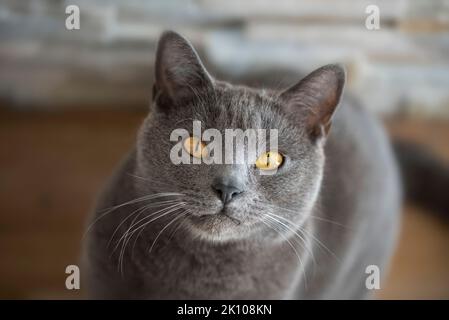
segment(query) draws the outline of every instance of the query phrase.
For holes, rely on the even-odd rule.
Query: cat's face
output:
[[[173,33],[165,33],[159,44],[156,66],[156,78],[154,108],[140,130],[138,144],[138,174],[153,182],[149,187],[154,192],[172,192],[182,194],[176,197],[183,203],[183,227],[194,235],[213,241],[223,241],[254,237],[284,236],[303,224],[309,215],[318,195],[322,177],[324,164],[323,143],[329,127],[330,117],[336,106],[341,93],[344,77],[342,70],[334,66],[320,69],[285,92],[266,92],[230,85],[213,80],[204,69],[196,54],[186,40]],[[193,121],[199,121],[203,132],[207,129],[214,129],[222,135],[222,155],[226,154],[226,130],[233,129],[249,130],[266,129],[266,140],[270,142],[271,130],[277,130],[277,150],[271,150],[271,143],[264,144],[266,150],[260,150],[252,158],[248,153],[248,144],[255,141],[243,140],[243,149],[238,152],[233,148],[235,154],[234,163],[222,164],[207,164],[203,161],[199,164],[174,164],[170,155],[177,142],[185,148],[182,152],[190,151],[184,141],[190,137],[198,138],[193,131]],[[256,158],[266,156],[266,152],[276,156],[275,170],[260,166]],[[188,135],[176,141],[170,141],[170,135],[177,129],[185,129]],[[196,155],[187,154],[192,163]],[[207,149],[209,142],[204,142],[201,146]],[[256,136],[256,142],[260,141],[261,136]]]

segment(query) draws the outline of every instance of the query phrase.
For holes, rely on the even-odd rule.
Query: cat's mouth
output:
[[[231,210],[227,207],[223,207],[217,212],[219,213],[211,214],[206,214],[198,216],[198,218],[203,220],[212,219],[222,219],[223,217],[228,219],[234,223],[236,225],[240,225],[242,221],[232,216],[232,214]]]
[[[235,225],[239,225],[241,224],[241,220],[237,219],[238,218],[232,216],[232,213],[230,209],[226,207],[222,207],[217,213],[209,214],[203,214],[196,216],[194,216],[194,219],[199,221],[202,222],[217,221],[218,222],[228,220],[235,224]]]
[[[193,227],[203,235],[212,236],[218,236],[220,237],[228,233],[235,231],[235,228],[240,226],[243,222],[241,220],[234,216],[232,210],[224,206],[215,213],[202,214],[198,215],[190,215],[190,220]]]

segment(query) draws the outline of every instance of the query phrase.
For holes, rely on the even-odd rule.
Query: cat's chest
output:
[[[200,255],[178,252],[162,255],[150,265],[148,270],[144,272],[144,278],[147,298],[156,297],[198,299],[278,299],[285,298],[297,283],[300,270],[297,258],[284,248],[279,248],[270,252],[259,253],[255,252],[229,252],[217,254],[213,253],[209,254],[205,253]]]

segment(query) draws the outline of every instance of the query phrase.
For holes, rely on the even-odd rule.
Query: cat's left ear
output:
[[[192,45],[183,37],[177,33],[172,31],[165,31],[162,35],[158,43],[155,66],[155,84],[153,90],[153,99],[158,99],[159,107],[163,108],[182,105],[189,100],[194,98],[197,93],[212,87],[213,80],[204,67],[198,55]]]
[[[325,137],[328,133],[331,125],[331,119],[334,112],[339,103],[345,83],[345,70],[341,65],[327,65],[316,70],[311,73],[295,85],[283,92],[280,96],[283,105],[287,112],[299,121],[305,126],[307,132],[314,141],[321,137]]]

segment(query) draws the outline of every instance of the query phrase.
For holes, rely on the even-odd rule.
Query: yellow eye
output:
[[[205,158],[207,155],[207,148],[205,144],[199,139],[195,137],[188,137],[184,142],[184,149],[191,155],[196,158]]]
[[[256,160],[255,164],[258,169],[265,170],[272,170],[276,169],[281,165],[283,161],[283,157],[280,153],[272,151],[263,154]]]

